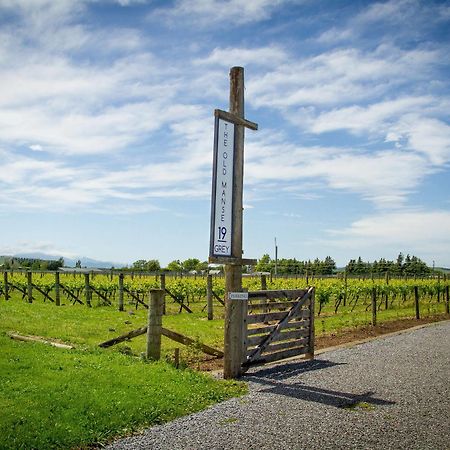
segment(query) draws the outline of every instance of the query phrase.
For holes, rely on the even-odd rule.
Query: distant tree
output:
[[[327,256],[324,261],[322,267],[323,265],[323,269],[322,274],[331,275],[333,274],[336,269],[336,264],[334,260],[329,256]]]
[[[145,270],[152,272],[156,272],[161,270],[161,267],[159,261],[155,259],[151,259],[153,260],[148,260],[145,265]]]
[[[142,271],[146,270],[146,265],[147,261],[142,259],[134,262],[133,261],[132,268],[132,269],[138,271]]]
[[[180,260],[174,260],[170,262],[167,267],[167,270],[174,272],[182,272],[183,270],[183,266]]]
[[[198,271],[203,272],[204,272],[208,270],[209,265],[208,261],[203,261],[198,263],[196,270]],[[244,268],[243,269],[244,271]]]
[[[274,262],[273,262],[268,254],[264,254],[258,261],[256,266],[255,268],[257,272],[270,272],[274,266]]]
[[[197,270],[198,265],[200,264],[200,260],[196,258],[190,258],[183,261],[182,266],[184,270],[188,272],[192,271]]]
[[[64,260],[63,258],[59,258],[59,259],[55,261],[56,260],[47,261],[46,264],[46,269],[42,269],[44,270],[58,270],[59,268],[64,266]],[[40,267],[42,268],[42,266]]]
[[[81,260],[77,260],[76,265],[75,263],[75,268],[81,268]]]

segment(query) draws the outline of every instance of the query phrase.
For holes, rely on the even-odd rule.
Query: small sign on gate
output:
[[[248,300],[249,296],[248,292],[229,292],[228,295],[229,300]]]

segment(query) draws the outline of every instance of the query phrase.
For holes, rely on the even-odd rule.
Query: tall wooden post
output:
[[[225,264],[225,288],[226,292],[225,301],[224,371],[224,379],[239,377],[242,373],[242,366],[244,355],[243,351],[244,335],[245,308],[244,301],[231,301],[228,297],[228,292],[242,292],[242,264]],[[234,173],[233,188],[233,207],[232,211],[233,221],[233,239],[231,252],[233,257],[242,259],[242,233],[243,211],[243,172],[244,150],[244,126],[236,124],[235,131]],[[230,87],[229,112],[240,118],[244,118],[244,69],[240,67],[233,67],[230,72]]]
[[[60,306],[60,278],[59,273],[57,270],[55,273],[55,304],[56,306]]]
[[[160,289],[158,290],[155,289],[150,291],[150,297],[148,313],[147,341],[146,352],[146,357],[149,359],[160,360],[161,351],[162,318],[162,316],[164,291]]]

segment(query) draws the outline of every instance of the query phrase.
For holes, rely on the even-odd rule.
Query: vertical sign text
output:
[[[215,128],[214,155],[213,184],[211,236],[211,245],[210,256],[232,256],[232,227],[233,223],[232,216],[233,194],[233,172],[234,150],[234,129],[235,125],[220,118],[216,117]]]

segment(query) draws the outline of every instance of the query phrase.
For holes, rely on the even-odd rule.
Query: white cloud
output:
[[[283,48],[272,45],[268,47],[252,48],[216,48],[205,58],[194,60],[194,64],[205,65],[223,66],[228,68],[234,66],[240,66],[245,67],[249,65],[262,66],[272,66],[275,64],[286,61],[288,56]]]
[[[334,50],[300,60],[292,56],[273,70],[251,79],[247,85],[250,101],[257,107],[271,107],[287,111],[291,108],[311,105],[316,106],[350,105],[379,97],[412,81],[423,78],[430,70],[430,65],[441,62],[441,54],[437,51],[416,49],[405,51],[383,44],[371,53],[352,48]]]
[[[380,249],[391,248],[393,253],[400,252],[413,254],[429,261],[436,260],[437,265],[449,265],[450,237],[448,231],[450,227],[450,211],[444,210],[432,210],[430,211],[406,211],[385,213],[364,217],[352,223],[350,227],[340,230],[328,230],[333,239],[325,240],[331,248],[352,248],[357,255],[371,254],[380,255]]]
[[[428,106],[434,102],[433,97],[403,97],[392,100],[386,100],[366,106],[353,105],[348,107],[335,109],[321,113],[316,117],[309,118],[309,130],[314,133],[319,133],[345,129],[357,134],[376,131],[382,135],[387,134],[386,129],[392,120],[397,120],[399,116],[406,114],[414,110],[420,110]]]
[[[149,18],[162,18],[168,22],[180,20],[192,22],[198,26],[209,27],[219,24],[226,25],[227,28],[248,23],[261,21],[270,18],[273,11],[284,4],[293,3],[298,3],[298,1],[292,0],[229,0],[226,2],[219,0],[177,0],[174,6],[169,8],[162,8],[151,14]]]
[[[268,134],[253,139],[246,145],[246,166],[245,170],[246,180],[249,186],[264,186],[270,182],[277,182],[276,190],[289,190],[294,196],[296,190],[306,183],[305,187],[311,194],[311,182],[319,183],[312,192],[316,194],[325,188],[356,194],[373,203],[379,208],[397,208],[405,205],[409,195],[419,187],[424,178],[435,172],[436,168],[420,153],[406,152],[402,149],[369,151],[359,148],[321,147],[298,147],[287,142],[281,137],[271,140],[267,137]]]

